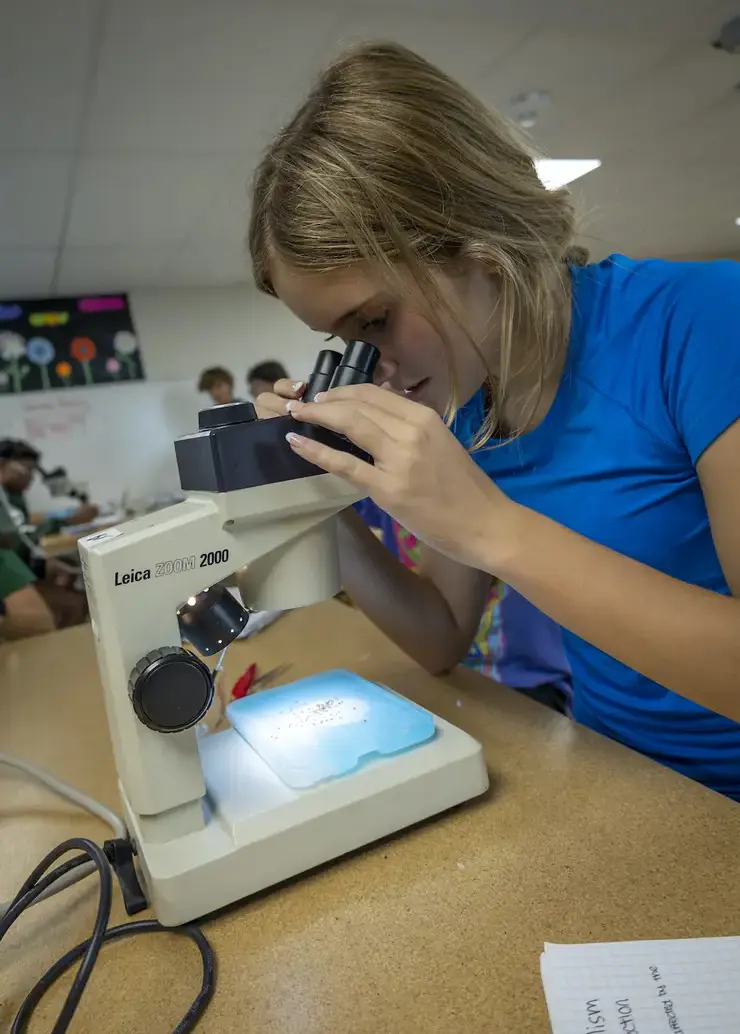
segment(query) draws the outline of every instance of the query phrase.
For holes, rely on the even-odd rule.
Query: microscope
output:
[[[231,726],[205,736],[198,730],[214,696],[213,677],[203,658],[220,652],[245,628],[250,610],[286,610],[335,596],[340,588],[335,516],[361,497],[355,487],[296,456],[284,438],[295,425],[290,416],[259,420],[251,403],[237,402],[201,411],[198,431],[178,439],[174,447],[185,501],[83,538],[79,546],[124,813],[149,903],[163,925],[177,926],[297,875],[479,795],[489,787],[481,746],[465,733],[393,692],[346,672],[330,672],[246,697],[227,708]],[[371,381],[378,353],[369,343],[351,342],[344,354],[323,350],[307,385],[306,399],[334,385]],[[351,441],[333,432],[304,423],[300,431],[337,449],[362,455]],[[244,607],[222,583],[235,574]],[[344,758],[343,767],[322,766],[330,754]]]
[[[44,470],[39,464],[37,468],[44,484],[54,498],[64,497],[73,499],[82,504],[89,503],[89,496],[86,483],[72,481],[66,469],[59,466],[49,471]]]

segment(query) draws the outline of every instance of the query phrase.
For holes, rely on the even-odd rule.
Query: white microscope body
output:
[[[350,774],[303,791],[288,788],[234,729],[202,737],[195,732],[204,710],[194,699],[178,700],[178,672],[197,676],[197,659],[183,650],[178,610],[235,571],[245,605],[254,609],[289,609],[333,596],[340,587],[334,515],[359,498],[352,486],[297,459],[284,441],[286,417],[268,421],[242,421],[246,404],[235,404],[223,418],[209,410],[205,427],[175,444],[186,501],[81,540],[80,549],[123,807],[149,901],[162,923],[177,926],[451,807],[487,790],[488,778],[480,746],[466,734],[438,718],[433,740],[403,754],[373,759]]]

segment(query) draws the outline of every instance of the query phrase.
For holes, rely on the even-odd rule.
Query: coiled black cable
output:
[[[111,868],[103,849],[93,842],[83,838],[72,838],[50,851],[25,881],[0,922],[0,941],[26,908],[55,881],[77,866],[92,860],[100,876],[100,894],[97,914],[91,937],[68,952],[50,967],[27,995],[13,1022],[10,1034],[25,1034],[34,1011],[45,994],[58,978],[81,958],[81,963],[51,1034],[66,1034],[103,944],[132,934],[162,932],[185,935],[194,941],[199,950],[203,965],[203,979],[200,991],[172,1034],[186,1034],[194,1029],[212,997],[215,989],[215,960],[211,946],[201,931],[192,925],[169,929],[153,920],[136,921],[108,929],[112,901],[113,879]],[[80,851],[78,855],[47,872],[52,864],[69,851]]]

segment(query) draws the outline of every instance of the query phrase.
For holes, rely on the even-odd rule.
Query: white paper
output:
[[[684,940],[628,942],[580,945],[546,945],[541,960],[541,972],[553,1034],[732,1034],[740,1031],[740,937]]]

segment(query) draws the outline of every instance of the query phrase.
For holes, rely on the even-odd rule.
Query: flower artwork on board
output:
[[[56,312],[47,311],[43,312],[35,312],[30,314],[28,318],[30,325],[35,327],[58,326],[66,324],[69,320],[69,313],[65,312]]]
[[[26,355],[25,339],[18,333],[5,331],[0,333],[0,357],[4,361],[5,371],[8,376],[8,381],[12,386],[11,390],[19,393],[22,389],[22,383],[29,371],[29,367],[23,362]]]
[[[26,344],[26,354],[30,362],[39,368],[41,375],[43,389],[47,390],[51,388],[51,382],[49,374],[49,365],[54,359],[56,355],[56,351],[53,344],[47,338],[39,337],[35,337],[28,340]]]
[[[55,371],[63,386],[68,387],[70,384],[73,373],[72,365],[66,361],[61,361],[56,364]]]
[[[90,384],[93,383],[92,375],[90,364],[97,354],[97,349],[95,343],[90,338],[82,337],[77,337],[72,340],[70,347],[70,355],[82,365],[86,383]]]
[[[130,379],[132,376],[133,356],[138,350],[138,342],[134,335],[128,332],[123,331],[116,334],[113,343],[115,352],[126,368]]]
[[[144,379],[145,375],[139,343],[126,295],[115,295],[17,301],[0,299],[0,392],[6,395],[24,392],[43,391],[74,387],[89,387]]]

